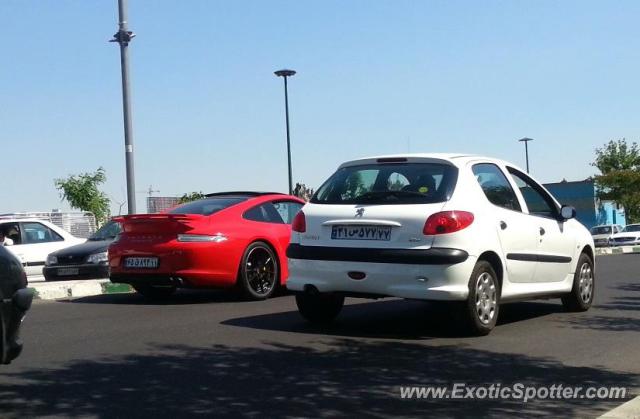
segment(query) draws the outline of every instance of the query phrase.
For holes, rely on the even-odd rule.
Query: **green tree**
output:
[[[110,201],[104,192],[100,191],[98,187],[106,181],[105,170],[100,166],[95,172],[76,175],[71,175],[66,178],[54,179],[54,186],[60,191],[60,195],[63,200],[67,200],[72,208],[93,213],[99,225],[103,224],[109,217],[110,213],[109,209]]]
[[[592,165],[598,168],[602,174],[595,176],[595,181],[598,188],[598,194],[600,199],[612,200],[624,206],[627,222],[637,222],[640,218],[640,149],[635,141],[629,145],[625,138],[615,141],[611,141],[601,148],[596,148],[596,158]]]
[[[306,201],[310,200],[314,193],[313,189],[309,188],[303,183],[296,183],[296,184],[293,191],[293,195],[298,197]]]
[[[186,193],[182,195],[179,199],[179,204],[181,204],[201,199],[205,198],[205,195],[201,192],[193,192],[189,193]]]

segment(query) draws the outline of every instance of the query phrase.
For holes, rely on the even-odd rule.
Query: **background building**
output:
[[[147,199],[147,213],[158,213],[166,210],[178,205],[179,201],[179,197],[168,197],[152,196],[148,196]]]
[[[611,201],[605,201],[598,199],[596,186],[592,179],[588,179],[581,181],[564,181],[556,183],[549,183],[544,185],[556,198],[560,203],[576,207],[577,216],[576,218],[588,228],[598,225],[605,224],[617,224],[625,226],[626,222],[624,208]]]

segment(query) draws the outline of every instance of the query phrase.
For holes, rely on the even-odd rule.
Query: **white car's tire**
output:
[[[595,273],[593,261],[587,254],[582,253],[579,259],[574,276],[572,291],[568,294],[562,297],[562,303],[566,310],[576,312],[587,311],[591,306],[594,298],[595,284]]]
[[[489,262],[481,260],[476,263],[469,280],[469,295],[464,308],[465,321],[470,332],[474,335],[485,335],[489,334],[496,324],[499,311],[500,295],[501,289],[499,280],[492,266]]]

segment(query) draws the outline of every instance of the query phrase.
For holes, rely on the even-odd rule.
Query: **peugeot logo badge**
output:
[[[365,209],[366,208],[358,208],[356,211],[356,215],[354,216],[358,217],[362,217],[364,213]]]

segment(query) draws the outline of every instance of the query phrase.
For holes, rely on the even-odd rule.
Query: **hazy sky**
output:
[[[282,82],[272,72],[285,66],[299,71],[289,83],[294,179],[316,188],[344,160],[368,155],[411,152],[468,152],[500,157],[524,167],[524,148],[516,139],[527,136],[535,139],[530,148],[532,174],[543,182],[583,179],[595,172],[590,165],[595,147],[621,137],[640,139],[640,1],[377,1],[184,1],[130,0],[130,27],[137,35],[131,45],[135,155],[138,210],[144,210],[145,190],[151,185],[164,196],[193,191],[250,190],[287,190],[286,149]],[[0,153],[3,158],[0,188],[0,212],[63,208],[52,179],[104,167],[109,179],[104,189],[114,201],[125,201],[124,152],[118,45],[107,42],[117,30],[117,2],[102,0],[0,0],[3,39],[0,72]]]

